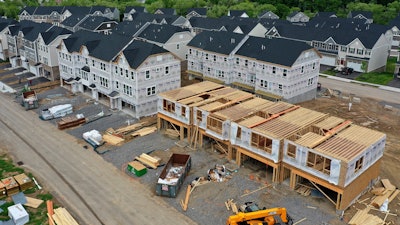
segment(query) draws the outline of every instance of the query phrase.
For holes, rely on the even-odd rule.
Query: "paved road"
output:
[[[40,120],[33,111],[24,111],[20,105],[4,94],[0,93],[0,144],[9,150],[15,161],[23,161],[25,166],[36,175],[40,183],[51,190],[71,213],[83,224],[129,225],[134,224],[196,224],[160,199],[135,180],[133,180],[113,166],[105,161],[95,153],[82,148],[73,137],[64,132],[60,131],[54,126],[47,122]]]
[[[363,85],[357,83],[347,82],[323,77],[319,76],[319,81],[322,85],[322,87],[334,89],[338,90],[342,92],[355,94],[356,96],[363,97],[367,97],[376,99],[396,104],[400,104],[400,92],[397,92],[385,90],[375,87],[371,86]]]

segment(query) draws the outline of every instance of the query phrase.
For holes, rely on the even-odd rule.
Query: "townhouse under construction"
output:
[[[187,140],[191,148],[198,148],[204,146],[205,140],[212,143],[212,147],[226,154],[229,160],[234,160],[238,165],[242,164],[244,159],[252,158],[266,165],[272,172],[272,182],[281,183],[285,181],[294,189],[303,182],[308,181],[324,194],[326,198],[332,202],[338,211],[344,211],[377,181],[386,140],[385,134],[353,123],[350,121],[281,101],[274,102],[259,98],[252,94],[216,83],[206,81],[158,94],[158,129],[172,128],[178,132],[181,140]]]

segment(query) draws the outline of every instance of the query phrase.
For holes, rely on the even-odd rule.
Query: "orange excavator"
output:
[[[226,225],[292,225],[293,221],[287,213],[286,208],[279,208],[263,209],[253,210],[258,207],[252,206],[250,211],[246,210],[235,215],[230,216],[227,220]]]

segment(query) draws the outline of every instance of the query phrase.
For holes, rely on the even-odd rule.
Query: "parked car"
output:
[[[349,75],[353,72],[353,68],[347,67],[343,67],[341,71],[341,74],[345,75]]]

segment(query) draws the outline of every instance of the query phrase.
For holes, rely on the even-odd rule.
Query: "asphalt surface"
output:
[[[81,224],[174,224],[196,224],[172,207],[156,198],[140,183],[132,179],[109,163],[105,162],[100,156],[93,152],[82,148],[73,136],[59,130],[53,125],[39,119],[34,111],[24,111],[18,103],[14,102],[12,96],[1,93],[0,98],[0,142],[4,148],[8,150],[15,161],[23,161],[25,166],[35,174],[40,184],[54,191],[53,193]]]

